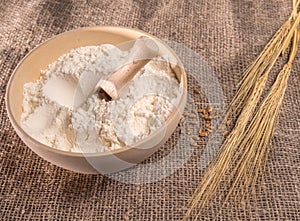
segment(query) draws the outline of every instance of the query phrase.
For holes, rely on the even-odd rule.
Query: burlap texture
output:
[[[292,1],[277,0],[267,1],[231,0],[212,1],[208,0],[190,1],[178,1],[132,0],[128,1],[48,0],[2,0],[0,6],[0,43],[1,125],[0,134],[1,138],[0,155],[0,220],[151,220],[181,220],[185,212],[188,198],[193,192],[203,173],[196,167],[203,145],[196,150],[189,161],[184,166],[171,176],[155,183],[139,185],[125,184],[100,175],[83,175],[62,169],[43,160],[26,147],[13,130],[6,113],[4,98],[7,82],[13,70],[21,59],[38,44],[55,35],[79,27],[101,25],[120,25],[142,29],[160,38],[169,39],[183,44],[197,52],[209,62],[218,78],[227,100],[231,99],[243,70],[259,53],[270,38],[290,14]],[[299,86],[300,56],[297,56],[280,115],[280,119],[271,143],[271,150],[267,163],[262,190],[252,196],[249,205],[241,203],[233,207],[225,207],[217,218],[219,220],[300,220],[300,164],[299,101],[300,93]],[[145,162],[154,162],[169,151],[173,145],[179,132],[178,130],[161,150]],[[203,212],[201,219],[212,220],[220,205],[217,200],[211,210]],[[189,91],[195,87],[193,79],[189,78]],[[274,69],[279,70],[282,64],[278,63]]]

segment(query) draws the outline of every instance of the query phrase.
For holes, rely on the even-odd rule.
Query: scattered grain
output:
[[[189,117],[194,118],[196,118],[196,115],[194,114],[190,114]]]
[[[208,132],[206,131],[202,131],[202,128],[200,128],[199,131],[199,135],[200,137],[204,137],[208,136]]]
[[[180,120],[180,124],[183,124],[186,120],[183,116]]]
[[[205,120],[209,120],[209,121],[213,119],[213,117],[209,115],[205,114],[202,115],[202,116]]]
[[[198,136],[193,136],[193,139],[196,141],[200,141],[200,137]]]
[[[189,103],[194,103],[195,101],[192,97],[189,101]]]
[[[206,110],[210,115],[212,112],[212,107],[211,106],[207,106]]]
[[[197,147],[199,145],[195,142],[191,142],[191,145],[195,147]]]
[[[206,128],[206,131],[210,133],[211,131],[212,133],[212,129],[208,128]]]
[[[201,91],[198,89],[194,89],[194,93],[197,94],[201,94]]]

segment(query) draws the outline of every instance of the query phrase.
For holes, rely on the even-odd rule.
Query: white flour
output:
[[[181,92],[179,84],[174,74],[169,67],[168,63],[160,59],[149,62],[122,91],[121,95],[117,100],[108,102],[100,99],[94,93],[79,109],[73,110],[71,104],[66,105],[68,99],[74,92],[71,86],[76,85],[81,75],[85,70],[105,76],[112,73],[123,64],[128,53],[127,51],[122,51],[109,44],[98,46],[88,46],[75,49],[64,55],[48,66],[46,70],[42,71],[39,80],[33,83],[24,84],[23,112],[21,118],[21,124],[25,131],[42,143],[58,149],[75,152],[99,152],[117,149],[123,146],[132,144],[146,137],[162,126],[176,105]],[[60,84],[65,91],[57,90]]]

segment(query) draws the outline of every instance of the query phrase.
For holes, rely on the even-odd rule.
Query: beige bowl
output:
[[[177,77],[181,83],[183,91],[177,108],[168,119],[164,127],[159,129],[148,137],[130,147],[125,147],[114,151],[98,153],[75,153],[63,151],[47,146],[39,142],[26,133],[20,126],[20,118],[22,110],[23,90],[23,85],[28,82],[33,82],[39,78],[40,70],[48,68],[46,66],[54,61],[61,55],[68,52],[74,48],[91,45],[98,45],[106,43],[110,43],[116,45],[126,41],[134,40],[143,35],[152,38],[155,37],[142,31],[123,27],[104,27],[91,27],[83,28],[63,33],[49,40],[32,50],[19,64],[14,71],[8,83],[6,94],[6,103],[8,115],[15,130],[25,144],[41,157],[50,162],[63,168],[82,173],[107,173],[119,171],[130,167],[144,160],[156,151],[164,144],[174,131],[178,124],[186,102],[187,78],[179,59],[173,51],[164,43],[159,44],[160,49],[169,55],[171,61],[178,65],[174,67]]]

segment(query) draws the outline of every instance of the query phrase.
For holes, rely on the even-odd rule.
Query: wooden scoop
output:
[[[106,79],[101,79],[97,84],[96,88],[101,88],[99,91],[99,97],[103,99],[109,100],[111,99],[116,100],[119,96],[119,91],[134,77],[136,73],[140,70],[153,58],[159,55],[159,48],[155,42],[155,41],[149,38],[145,37],[140,37],[135,43],[132,48],[127,58],[124,66],[119,69],[111,75]]]

